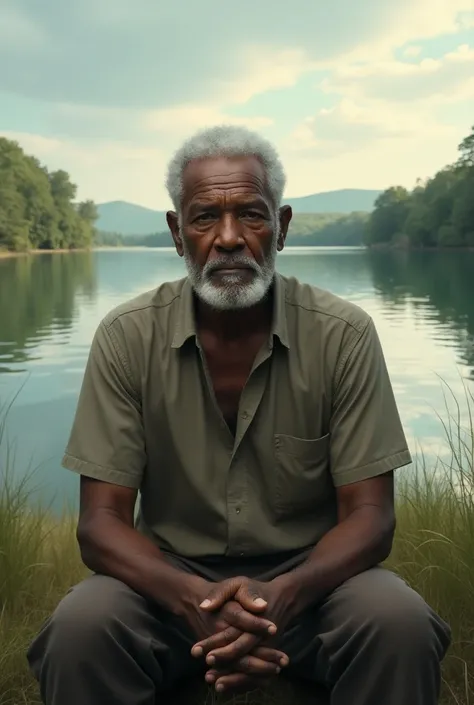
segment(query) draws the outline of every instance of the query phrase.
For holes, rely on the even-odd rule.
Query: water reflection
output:
[[[0,373],[19,372],[26,371],[30,363],[40,360],[43,356],[39,348],[47,340],[54,339],[56,345],[66,345],[81,303],[78,299],[85,301],[93,299],[97,292],[97,282],[95,276],[93,253],[74,253],[22,257],[0,260]]]
[[[469,377],[474,380],[474,254],[461,252],[414,252],[397,251],[393,252],[368,252],[366,256],[371,270],[375,294],[382,299],[384,316],[396,319],[402,311],[409,311],[416,318],[423,319],[432,325],[433,340],[454,349],[459,363],[469,368]]]

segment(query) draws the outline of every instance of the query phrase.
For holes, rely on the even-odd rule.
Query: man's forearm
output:
[[[347,580],[385,560],[391,551],[394,529],[393,520],[382,516],[380,508],[373,506],[363,506],[327,533],[317,544],[304,563],[292,571],[275,579],[282,589],[294,596],[291,605],[295,616],[304,609],[317,603]]]
[[[99,513],[77,532],[83,562],[90,570],[116,578],[126,584],[138,593],[158,604],[174,614],[180,614],[187,600],[192,601],[197,589],[207,584],[205,580],[181,571],[170,564],[158,547],[149,539],[111,513],[104,511]]]

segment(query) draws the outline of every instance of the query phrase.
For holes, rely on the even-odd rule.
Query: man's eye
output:
[[[211,219],[215,217],[214,214],[208,212],[206,213],[202,213],[196,217],[196,221],[200,221],[207,220]]]
[[[242,213],[242,217],[252,219],[258,219],[263,217],[259,212],[253,211],[249,210],[251,211],[245,211]]]

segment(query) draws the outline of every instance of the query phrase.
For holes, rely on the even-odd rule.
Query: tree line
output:
[[[455,163],[446,167],[425,182],[419,180],[412,192],[401,186],[390,187],[377,198],[373,213],[329,214],[295,214],[289,232],[287,244],[297,246],[389,246],[422,248],[459,247],[474,247],[474,125],[470,133],[459,145],[459,158]],[[49,172],[34,156],[26,155],[18,143],[0,137],[0,249],[23,251],[31,249],[67,249],[88,248],[94,245],[163,247],[173,245],[169,233],[161,232],[135,236],[96,231],[97,209],[92,200],[76,203],[77,186],[71,182],[68,172],[61,170]]]
[[[363,244],[365,234],[367,226],[368,214],[356,212],[348,214],[295,214],[291,223],[286,244],[293,246],[359,246]],[[115,246],[120,247],[135,246],[158,247],[169,247],[173,245],[170,232],[164,231],[148,234],[126,235],[116,232],[102,231],[98,230],[95,243],[99,246]]]
[[[71,181],[68,173],[63,170],[49,171],[33,156],[27,155],[17,142],[0,137],[0,249],[15,251],[25,251],[33,249],[43,249],[47,250],[87,248],[94,244],[95,234],[94,224],[98,216],[95,204],[91,200],[75,203],[77,188]]]
[[[425,182],[419,181],[411,192],[401,186],[395,186],[388,189],[377,198],[374,209],[369,218],[364,243],[370,246],[389,246],[420,248],[453,248],[474,247],[474,125],[470,134],[458,145],[459,157],[455,163],[447,166]]]

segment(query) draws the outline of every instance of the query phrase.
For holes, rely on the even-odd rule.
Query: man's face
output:
[[[187,165],[183,175],[183,196],[180,228],[176,214],[168,212],[168,221],[178,253],[184,255],[191,282],[198,296],[212,307],[225,310],[246,308],[254,305],[263,299],[273,279],[277,249],[282,250],[291,216],[291,209],[287,207],[275,211],[266,182],[264,168],[256,157],[222,158],[196,160]]]

